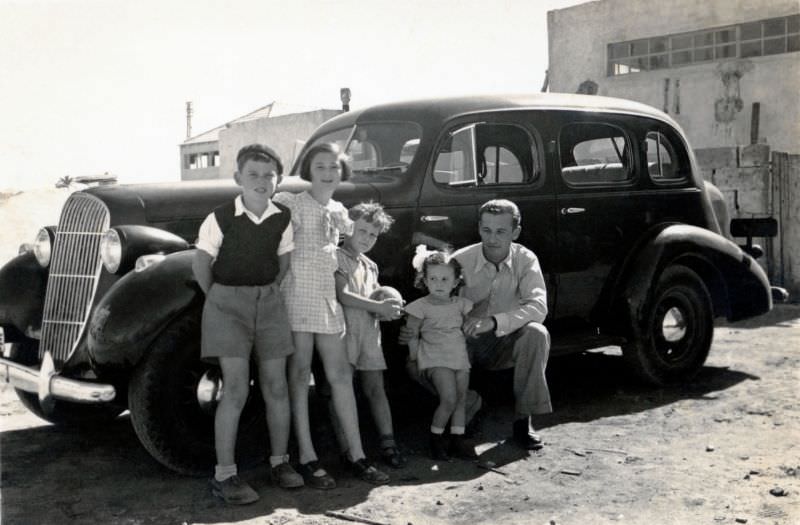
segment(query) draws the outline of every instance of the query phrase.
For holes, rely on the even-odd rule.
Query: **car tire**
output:
[[[669,267],[660,275],[649,303],[645,306],[641,325],[633,328],[633,340],[623,347],[623,355],[637,377],[650,384],[661,385],[684,382],[692,378],[702,367],[708,355],[713,338],[713,306],[709,292],[700,277],[688,267],[676,265]]]
[[[219,373],[217,367],[200,359],[200,311],[193,311],[177,319],[160,334],[151,346],[149,353],[137,367],[130,380],[128,393],[131,421],[136,434],[144,447],[159,463],[180,474],[200,476],[212,473],[215,462],[213,409],[203,408],[198,401],[197,390],[198,383],[207,372]],[[241,466],[264,460],[268,444],[263,402],[260,396],[251,394],[241,415],[236,449],[238,462]],[[258,392],[257,382],[252,391]]]
[[[37,394],[14,388],[20,401],[27,409],[38,417],[55,425],[76,428],[91,428],[108,423],[123,412],[123,408],[114,404],[106,404],[100,405],[76,403],[60,400],[53,401],[52,408],[47,411],[43,410]],[[10,350],[10,359],[26,366],[38,366],[38,342],[33,340],[12,343]]]

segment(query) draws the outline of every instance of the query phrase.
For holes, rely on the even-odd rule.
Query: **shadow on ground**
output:
[[[244,478],[252,483],[263,498],[253,506],[229,508],[210,497],[205,479],[181,477],[157,465],[138,443],[127,417],[121,417],[96,432],[76,432],[48,425],[2,433],[2,486],[4,515],[9,522],[44,523],[70,521],[74,523],[116,522],[134,519],[142,523],[191,522],[234,522],[272,514],[279,509],[296,509],[303,514],[320,514],[327,510],[352,507],[365,501],[373,487],[349,477],[342,467],[322,403],[314,395],[312,404],[316,443],[324,464],[339,481],[339,488],[325,493],[311,490],[283,491],[269,484],[267,468],[263,465],[242,472]],[[556,412],[538,419],[541,428],[645,411],[684,399],[703,399],[709,394],[757,377],[723,367],[705,367],[689,385],[655,390],[637,385],[627,376],[620,355],[589,353],[553,359],[547,371]],[[394,487],[476,479],[488,471],[468,462],[435,463],[427,458],[427,436],[434,400],[416,384],[406,383],[391,390],[397,437],[410,460],[408,468],[391,472]],[[490,445],[480,459],[492,462],[497,470],[528,455],[505,441],[509,437],[513,406],[510,386],[498,389],[496,385],[511,385],[510,376],[504,373],[494,373],[475,377],[475,385],[486,399],[475,437],[477,442]],[[368,455],[376,458],[378,451],[371,445],[377,441],[370,421],[364,417],[362,427]],[[362,404],[361,414],[368,413]]]

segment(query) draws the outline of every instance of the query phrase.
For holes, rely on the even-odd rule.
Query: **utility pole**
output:
[[[186,101],[186,137],[188,140],[191,136],[191,120],[193,112],[192,103],[191,101]]]

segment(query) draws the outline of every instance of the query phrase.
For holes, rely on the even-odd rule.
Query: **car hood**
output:
[[[180,220],[203,219],[217,206],[234,198],[240,193],[240,188],[230,179],[222,180],[104,186],[92,188],[83,191],[102,200],[108,206],[111,216],[111,225],[126,224],[156,224]],[[366,183],[353,184],[348,182],[342,182],[333,197],[347,205],[359,202],[380,199],[380,194],[372,184]],[[276,191],[287,191],[295,193],[310,189],[310,183],[295,176],[286,176]]]

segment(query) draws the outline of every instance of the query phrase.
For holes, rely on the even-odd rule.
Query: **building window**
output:
[[[727,59],[772,55],[800,51],[800,14],[775,18],[724,27],[609,44],[607,76],[614,76]]]
[[[186,154],[184,154],[184,169],[192,170],[213,167],[218,167],[220,164],[220,158],[219,151],[214,151],[210,152]]]

